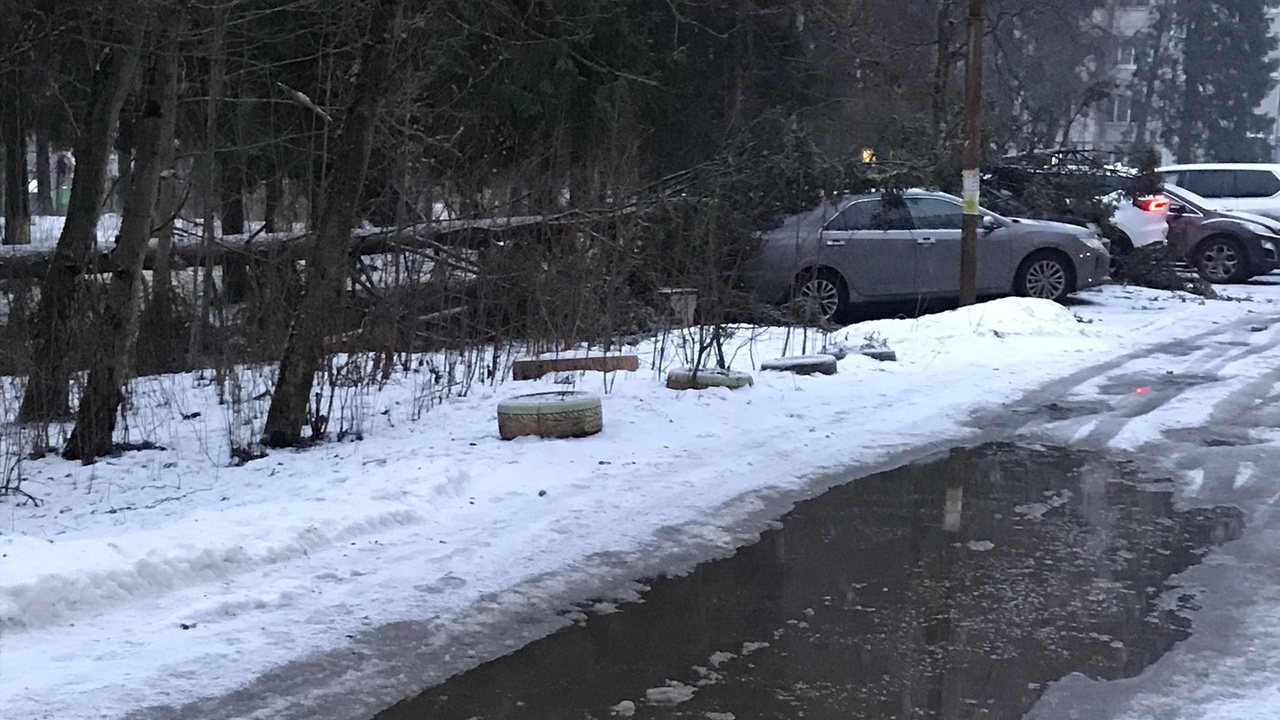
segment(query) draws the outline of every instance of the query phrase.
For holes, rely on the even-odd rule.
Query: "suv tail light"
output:
[[[1134,204],[1140,209],[1146,212],[1157,213],[1167,212],[1170,206],[1170,200],[1164,196],[1151,196],[1140,198],[1134,200]]]

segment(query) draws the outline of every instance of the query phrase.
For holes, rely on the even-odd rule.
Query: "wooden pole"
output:
[[[968,53],[966,65],[965,102],[965,141],[963,149],[963,210],[960,273],[960,306],[970,305],[976,302],[977,248],[980,220],[979,207],[980,167],[982,144],[981,124],[982,120],[983,50],[983,38],[985,29],[983,0],[968,0]]]

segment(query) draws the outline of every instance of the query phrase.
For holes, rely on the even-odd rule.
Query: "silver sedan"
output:
[[[761,247],[743,274],[756,300],[776,303],[798,300],[821,320],[841,320],[856,303],[958,296],[960,287],[961,199],[945,193],[914,190],[898,194],[867,194],[848,197],[784,219],[778,227],[761,234]],[[978,292],[982,296],[1017,295],[1058,300],[1077,290],[1099,284],[1108,278],[1110,257],[1106,243],[1091,230],[1061,223],[1007,218],[983,210],[978,248]]]

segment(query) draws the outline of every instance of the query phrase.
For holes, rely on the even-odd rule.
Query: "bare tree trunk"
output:
[[[3,115],[0,134],[3,138],[6,165],[4,175],[5,202],[4,207],[5,228],[4,245],[26,245],[31,243],[30,227],[31,221],[28,190],[27,131],[24,115],[23,91],[20,70],[14,69],[5,74],[5,82],[0,86],[5,88],[7,97],[1,111]]]
[[[48,216],[53,214],[52,179],[51,175],[52,171],[50,159],[50,143],[46,130],[42,127],[43,123],[39,123],[35,130],[35,172],[37,187],[37,194],[35,206],[35,214]]]
[[[175,308],[176,296],[174,292],[172,271],[174,255],[173,242],[175,220],[179,211],[178,184],[175,168],[175,149],[172,140],[173,133],[166,128],[164,137],[169,138],[161,149],[161,170],[152,226],[155,230],[156,244],[151,267],[153,273],[151,295],[143,310],[143,324],[149,330],[136,352],[137,364],[135,368],[144,374],[159,372],[174,372],[186,367],[185,343],[182,338]],[[141,355],[144,348],[151,353],[147,356]]]
[[[215,209],[217,201],[217,164],[215,152],[215,140],[217,124],[217,105],[221,97],[225,78],[224,29],[223,21],[215,9],[209,87],[209,94],[206,104],[205,148],[203,162],[204,196],[202,218],[202,240],[206,251],[213,246],[215,236]],[[203,334],[208,321],[213,291],[212,269],[207,252],[204,261],[197,270],[199,281],[197,314],[192,323],[188,352],[188,367],[197,367],[203,352],[204,339]]]
[[[172,316],[172,245],[175,221],[179,210],[177,191],[177,176],[175,170],[175,149],[171,137],[161,149],[161,172],[155,211],[152,223],[156,229],[157,243],[153,273],[152,306],[156,308],[166,317]]]
[[[226,164],[234,166],[226,169],[222,176],[221,230],[223,236],[244,234],[247,230],[246,193],[243,170],[243,159],[233,154]],[[223,292],[220,297],[221,303],[232,304],[243,302],[248,296],[250,283],[247,268],[241,263],[227,263],[222,265]]]
[[[77,165],[66,220],[55,251],[55,257],[43,284],[33,326],[33,363],[19,415],[21,422],[49,421],[65,417],[68,413],[71,337],[70,327],[77,308],[77,292],[82,271],[96,245],[96,232],[104,195],[108,159],[117,126],[119,114],[138,64],[138,42],[131,42],[124,47],[109,48],[104,54],[93,76],[87,117],[76,152]]]
[[[1140,81],[1141,93],[1135,97],[1136,103],[1133,111],[1135,127],[1134,142],[1135,147],[1141,147],[1149,144],[1148,130],[1154,103],[1161,65],[1165,62],[1163,51],[1171,20],[1172,10],[1164,6],[1158,6],[1152,9],[1157,13],[1157,18],[1150,31],[1151,44],[1150,53],[1139,56],[1140,65],[1137,69],[1135,79]]]
[[[279,219],[283,195],[283,181],[277,169],[266,181],[265,188],[264,232],[269,233],[277,232],[281,229],[279,225]]]
[[[326,193],[318,229],[314,254],[308,264],[306,289],[293,323],[279,368],[279,375],[264,430],[263,442],[270,447],[296,446],[302,442],[301,429],[307,419],[307,410],[314,378],[325,357],[325,338],[347,274],[350,236],[370,157],[378,110],[384,95],[391,70],[395,24],[403,0],[379,0],[372,12],[371,23],[362,53],[354,94],[349,103],[338,143],[331,184]]]
[[[947,98],[952,70],[954,66],[953,38],[954,34],[952,16],[954,0],[939,0],[936,16],[936,51],[931,93],[931,132],[933,136],[933,149],[941,157],[946,138]]]
[[[1199,7],[1187,5],[1193,9],[1187,14],[1185,32],[1182,48],[1183,53],[1182,72],[1182,99],[1176,146],[1176,158],[1179,163],[1193,163],[1200,148],[1198,135],[1201,128],[1200,120],[1205,116],[1201,108],[1203,58],[1205,41],[1199,37],[1203,12]]]
[[[153,214],[164,157],[163,145],[172,143],[176,97],[176,63],[171,44],[162,42],[150,69],[146,98],[136,138],[135,163],[125,195],[121,227],[112,257],[114,266],[104,312],[95,329],[96,359],[77,410],[77,420],[64,451],[64,458],[90,463],[100,456],[110,453],[116,420],[130,372],[130,359],[136,343],[140,305],[142,262],[151,233]]]

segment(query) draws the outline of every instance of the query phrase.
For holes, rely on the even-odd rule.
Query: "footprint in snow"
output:
[[[414,586],[415,590],[429,594],[441,594],[449,590],[455,590],[467,586],[467,581],[464,579],[451,574],[447,574],[437,579],[435,583],[425,583]]]

